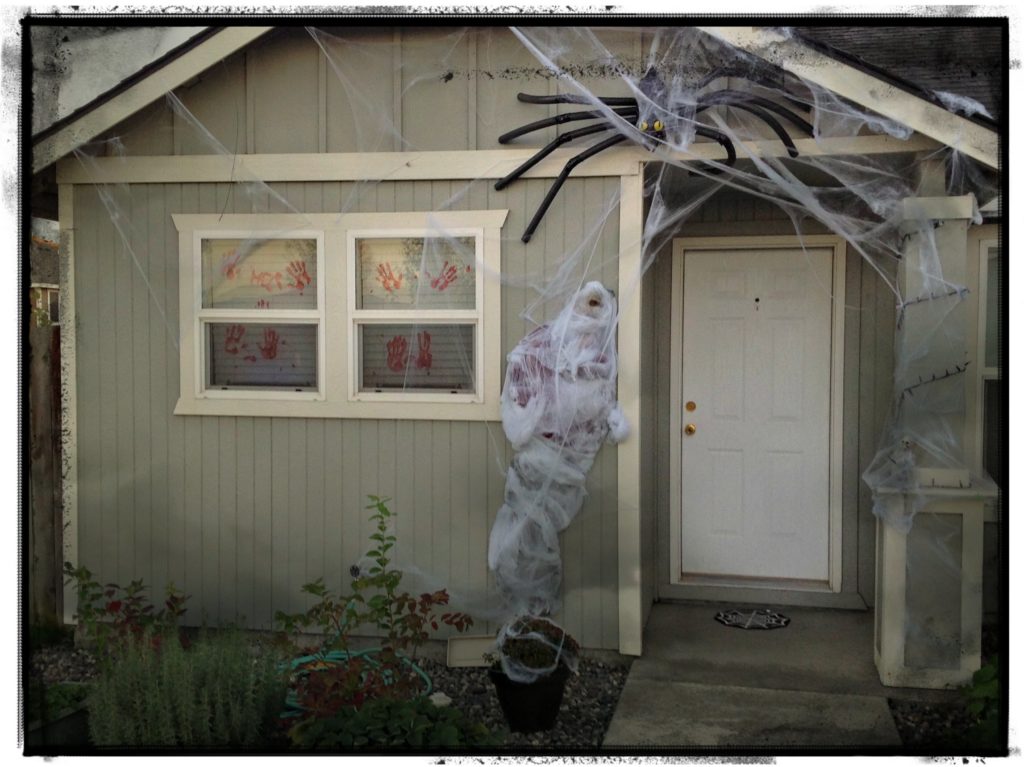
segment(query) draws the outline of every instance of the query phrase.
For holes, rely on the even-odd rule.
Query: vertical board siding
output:
[[[300,585],[321,575],[334,589],[347,586],[350,571],[369,547],[368,494],[387,495],[395,515],[396,561],[456,593],[496,595],[486,556],[490,528],[503,499],[505,470],[512,456],[499,424],[172,416],[178,396],[178,240],[171,213],[509,209],[502,247],[502,358],[537,323],[551,318],[559,308],[553,301],[522,317],[567,253],[576,258],[572,280],[599,279],[617,291],[617,179],[569,179],[528,247],[519,238],[549,188],[550,180],[528,178],[496,193],[491,182],[160,184],[132,186],[116,199],[127,225],[121,232],[95,189],[76,187],[79,318],[79,558],[105,581],[143,578],[157,596],[169,581],[191,595],[185,623],[240,621],[252,627],[272,628],[274,611],[305,608]],[[395,119],[409,149],[496,148],[498,134],[539,117],[537,107],[516,102],[517,91],[548,92],[549,78],[507,29],[419,30],[394,34],[391,30],[349,29],[338,33],[358,44],[329,46],[327,55],[303,30],[283,30],[204,73],[177,93],[201,126],[158,103],[124,124],[123,144],[128,154],[353,151],[391,148]],[[614,447],[604,447],[587,482],[589,499],[562,541],[565,566],[564,607],[559,619],[588,647],[617,648],[617,473]],[[352,101],[358,94],[373,96],[373,110]],[[601,238],[583,244],[599,225]],[[550,139],[537,134],[525,146]],[[480,623],[475,632],[498,628]]]

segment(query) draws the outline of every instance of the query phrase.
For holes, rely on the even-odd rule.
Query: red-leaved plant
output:
[[[370,699],[413,697],[422,691],[422,682],[410,666],[420,647],[444,624],[462,633],[472,625],[472,617],[461,612],[440,612],[450,602],[447,590],[441,590],[416,596],[399,590],[403,572],[390,567],[390,554],[397,538],[389,531],[392,513],[386,504],[389,499],[370,496],[371,521],[376,522],[376,532],[369,537],[374,544],[366,554],[371,563],[366,572],[353,568],[350,594],[337,596],[327,588],[321,578],[302,586],[302,591],[318,598],[318,602],[303,613],[287,614],[279,611],[275,617],[284,630],[293,634],[316,626],[326,637],[320,651],[320,658],[336,651],[344,661],[315,667],[321,660],[301,667],[295,683],[296,697],[307,717],[331,715],[344,708],[357,708]],[[355,630],[364,625],[374,626],[382,636],[380,651],[372,658],[350,652],[350,640]]]
[[[141,579],[134,580],[124,587],[112,582],[102,586],[95,580],[91,571],[84,566],[75,567],[65,561],[64,574],[76,585],[78,604],[75,616],[82,634],[96,649],[101,661],[107,661],[129,642],[148,641],[154,650],[159,650],[164,637],[177,633],[177,622],[186,611],[185,604],[189,597],[176,589],[173,583],[167,584],[163,607],[158,611],[145,595],[146,587]],[[185,647],[189,643],[182,634],[179,639]]]

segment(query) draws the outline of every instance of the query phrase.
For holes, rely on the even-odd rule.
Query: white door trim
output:
[[[682,387],[682,352],[683,342],[682,321],[684,280],[683,257],[686,250],[701,249],[741,250],[750,249],[816,247],[832,247],[833,261],[830,397],[829,518],[829,591],[839,593],[842,586],[842,452],[843,444],[842,421],[843,412],[845,285],[846,242],[841,237],[827,235],[816,236],[714,237],[673,239],[670,363],[670,472],[669,503],[670,563],[669,584],[682,586],[681,569],[681,517],[682,491],[681,487]],[[777,583],[765,588],[780,588]]]

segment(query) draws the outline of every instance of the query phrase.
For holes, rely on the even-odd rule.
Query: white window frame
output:
[[[396,419],[463,421],[500,421],[501,361],[501,232],[508,210],[472,210],[466,211],[325,214],[172,214],[179,236],[179,263],[180,393],[174,414],[189,415]],[[383,310],[354,311],[355,238],[370,236],[474,236],[476,240],[476,306],[474,310],[413,310],[399,313]],[[317,306],[315,321],[312,310],[203,309],[202,304],[201,267],[201,238],[273,237],[317,239]],[[475,393],[425,392],[357,392],[358,323],[395,321],[475,322]],[[212,320],[227,321],[266,322],[270,316],[318,323],[318,391],[294,391],[263,389],[204,389],[203,324]]]
[[[419,309],[390,310],[386,309],[356,309],[358,288],[357,267],[358,255],[356,243],[362,239],[425,238],[438,235],[437,229],[409,228],[386,228],[381,229],[351,230],[347,231],[348,291],[348,328],[351,354],[348,369],[349,400],[354,402],[479,403],[484,399],[482,384],[485,376],[484,355],[484,330],[487,324],[484,315],[484,270],[478,269],[476,273],[474,310],[440,309],[425,310]],[[427,324],[474,325],[474,391],[470,393],[446,393],[442,391],[387,391],[373,392],[360,390],[362,356],[360,326],[376,324],[419,325]],[[484,242],[486,233],[482,227],[469,228],[444,229],[444,237],[474,237],[476,265],[486,264]]]
[[[323,400],[326,369],[325,298],[325,281],[322,276],[324,263],[324,235],[322,231],[307,229],[262,231],[258,229],[205,229],[193,231],[193,261],[192,265],[194,297],[193,349],[194,363],[194,394],[195,398],[273,400],[280,401]],[[236,239],[245,240],[250,238],[287,240],[294,239],[315,240],[317,244],[316,266],[317,304],[316,309],[272,309],[204,308],[202,301],[202,265],[201,244],[203,239]],[[298,391],[285,388],[237,387],[223,388],[207,386],[209,357],[207,347],[206,324],[215,323],[254,323],[311,324],[317,326],[316,388]]]

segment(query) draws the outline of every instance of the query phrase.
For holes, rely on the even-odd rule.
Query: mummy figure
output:
[[[562,569],[558,534],[567,527],[578,512],[585,497],[584,481],[604,440],[617,443],[628,437],[628,425],[615,398],[617,369],[614,337],[617,315],[616,298],[601,283],[594,281],[581,288],[554,321],[538,328],[522,339],[509,356],[501,403],[503,427],[516,453],[507,472],[505,496],[490,535],[488,560],[506,604],[515,612],[542,615],[557,611]]]

